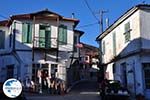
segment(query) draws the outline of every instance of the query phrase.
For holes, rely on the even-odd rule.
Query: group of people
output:
[[[37,92],[42,91],[42,93],[46,93],[54,95],[55,94],[60,95],[64,95],[66,91],[65,86],[65,81],[59,80],[61,79],[56,78],[52,77],[54,78],[45,77],[47,78],[42,78],[42,82],[41,83],[37,82],[39,83],[36,82],[36,83],[28,78],[25,83],[25,89],[30,92]]]
[[[48,93],[53,94],[51,95],[56,94],[58,94],[63,95],[65,92],[65,82],[57,78],[51,78],[47,77],[46,80],[45,78],[43,82],[45,83],[43,83],[44,87],[43,87],[47,92]]]

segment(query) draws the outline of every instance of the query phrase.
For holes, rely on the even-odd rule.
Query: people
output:
[[[50,81],[50,93],[53,95],[55,91],[55,82],[54,78],[51,78]]]
[[[29,91],[30,93],[32,85],[31,82],[30,78],[27,78],[25,82],[25,86],[28,92]]]

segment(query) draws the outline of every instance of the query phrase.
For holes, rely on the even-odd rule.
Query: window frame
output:
[[[33,38],[32,33],[32,29],[33,31],[32,27],[32,23],[22,23],[22,43],[30,43],[31,45],[32,41],[32,36]],[[26,27],[26,31],[24,28],[25,26],[23,25],[27,25]],[[24,32],[25,30],[25,34]],[[27,37],[24,37],[25,36]]]
[[[58,35],[59,33],[58,37],[59,45],[67,45],[68,41],[68,37],[67,26],[62,24],[60,25],[59,25],[58,29],[59,27],[58,31],[59,29]],[[60,30],[61,28],[61,32]],[[61,37],[61,38],[60,39],[60,37]]]
[[[0,30],[2,34],[0,35],[4,37],[0,40],[1,43],[2,40],[3,43],[2,44],[0,43],[0,49],[5,49],[5,33],[7,33],[3,30]]]
[[[125,23],[124,28],[124,32],[125,30],[124,35],[124,39],[125,43],[129,42],[131,39],[131,26],[130,22],[126,22],[128,23]]]

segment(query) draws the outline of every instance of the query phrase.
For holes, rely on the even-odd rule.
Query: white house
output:
[[[72,18],[66,18],[56,13],[49,11],[48,9],[36,12],[27,14],[14,15],[10,17],[10,20],[0,21],[0,81],[4,81],[7,79],[12,77],[21,79],[22,81],[28,78],[32,79],[33,81],[37,82],[39,77],[45,78],[46,76],[50,77],[54,76],[64,81],[66,81],[66,68],[70,67],[70,62],[71,56],[74,50],[74,43],[75,39],[76,39],[77,44],[79,42],[80,38],[80,34],[74,32],[76,26],[79,22],[79,20]],[[77,39],[73,36],[78,36]]]
[[[146,98],[150,98],[150,22],[149,24],[150,16],[150,5],[142,4],[131,8],[120,17],[109,27],[101,34],[97,37],[97,40],[100,41],[100,44],[102,52],[102,64],[105,70],[105,78],[113,80],[120,80],[121,83],[128,88],[133,95],[139,94],[139,93],[143,94]]]

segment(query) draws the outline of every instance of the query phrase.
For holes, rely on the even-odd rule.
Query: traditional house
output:
[[[81,50],[80,45],[82,45],[80,42],[80,37],[85,33],[83,31],[75,30],[74,31],[75,35],[74,36],[74,46],[73,51],[70,57],[70,63],[69,61],[70,65],[68,69],[67,67],[67,80],[68,86],[70,86],[74,84],[76,82],[80,80],[80,76],[79,73],[80,69],[78,68],[80,68],[79,64],[80,58],[80,48]]]
[[[46,9],[46,10],[39,11],[34,13],[15,15],[11,16],[9,20],[4,21],[0,21],[0,81],[4,81],[7,79],[12,77],[21,79],[22,81],[26,79],[27,78],[31,79],[35,82],[38,82],[41,77],[43,81],[45,77],[56,77],[64,81],[66,81],[66,68],[69,68],[71,64],[71,59],[75,58],[71,58],[74,50],[74,41],[79,42],[80,38],[81,35],[75,32],[75,28],[76,26],[79,22],[79,20],[72,18],[66,18],[56,13],[50,11]],[[79,53],[78,55],[76,51],[76,54],[78,57]]]
[[[102,52],[102,66],[100,67],[104,67],[105,71],[105,78],[113,80],[118,80],[126,87],[130,90],[131,94],[137,95],[138,94],[143,94],[146,98],[150,98],[150,73],[149,75],[150,69],[150,32],[150,24],[148,20],[150,20],[150,5],[145,4],[141,4],[131,8],[120,17],[109,27],[101,34],[97,37],[97,40],[100,41],[100,44]]]
[[[80,75],[81,79],[86,79],[91,80],[92,78],[95,79],[97,78],[97,73],[99,69],[98,66],[99,61],[98,56],[99,56],[98,49],[97,47],[93,46],[88,44],[82,43],[82,46],[80,50]]]

